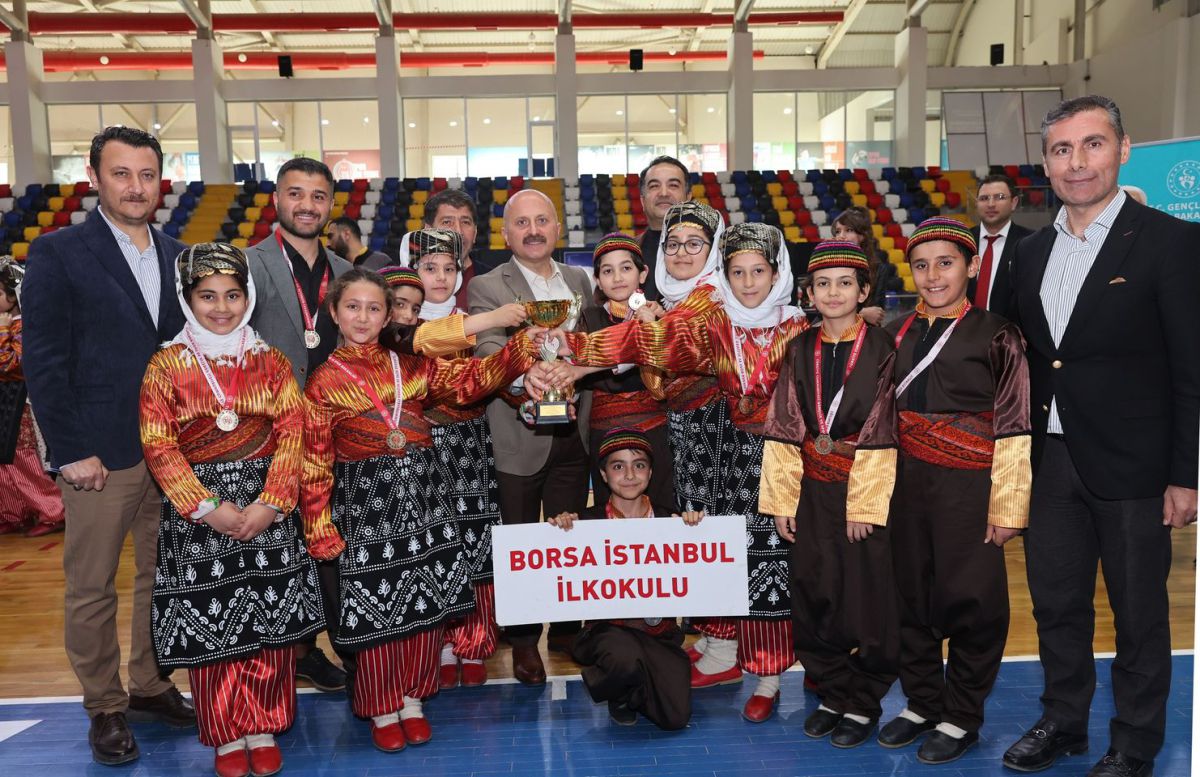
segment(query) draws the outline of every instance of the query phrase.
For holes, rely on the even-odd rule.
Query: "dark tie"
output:
[[[983,254],[980,272],[977,281],[974,303],[976,307],[987,309],[988,295],[992,277],[993,263],[993,249],[994,243],[1001,235],[984,235],[988,242]]]

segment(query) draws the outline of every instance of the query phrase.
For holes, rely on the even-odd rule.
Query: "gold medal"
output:
[[[749,396],[742,396],[738,403],[738,410],[744,415],[749,415],[752,407],[752,402]]]
[[[216,425],[218,429],[224,432],[229,432],[237,428],[240,420],[236,412],[231,409],[227,408],[220,411],[216,417]]]
[[[395,451],[399,451],[404,449],[407,443],[407,439],[405,434],[400,428],[390,430],[386,436],[386,444],[389,449]]]
[[[833,449],[833,441],[829,434],[820,434],[815,440],[814,447],[817,452],[822,455],[828,455]]]
[[[306,330],[304,333],[304,343],[306,348],[310,350],[315,349],[320,345],[321,340],[320,336],[316,330]]]

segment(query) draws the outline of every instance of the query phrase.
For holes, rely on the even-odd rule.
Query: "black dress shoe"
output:
[[[864,723],[860,723],[844,715],[832,732],[830,742],[835,747],[846,749],[857,747],[867,740],[877,724],[878,719],[871,719]]]
[[[1110,748],[1105,755],[1088,773],[1087,777],[1153,777],[1153,761],[1141,761]]]
[[[329,661],[322,649],[314,647],[303,657],[298,659],[296,663],[296,676],[309,681],[314,687],[323,692],[342,692],[346,686],[346,675],[344,671]]]
[[[830,734],[837,726],[843,715],[839,713],[819,708],[805,719],[804,732],[807,736],[814,738],[822,738]]]
[[[632,709],[625,704],[620,702],[610,701],[608,704],[608,710],[610,718],[619,725],[624,726],[632,726],[636,724],[638,715],[636,711]]]
[[[936,730],[930,732],[917,753],[917,759],[923,763],[934,765],[952,762],[962,757],[968,749],[978,742],[978,732],[969,732],[959,739]]]
[[[128,727],[125,715],[121,713],[100,713],[92,718],[89,733],[89,740],[94,760],[102,765],[120,765],[139,758],[139,750],[132,733]]]
[[[937,726],[937,721],[927,720],[923,723],[917,723],[903,717],[897,717],[881,728],[877,741],[881,746],[889,748],[900,748],[910,745],[920,736],[933,730]]]
[[[1074,755],[1086,752],[1088,748],[1088,737],[1084,734],[1072,734],[1061,731],[1055,721],[1043,718],[1039,721],[1005,752],[1002,762],[1005,767],[1021,772],[1035,772],[1050,768],[1061,755]]]
[[[196,714],[193,706],[174,686],[155,696],[129,695],[129,708],[131,712],[154,717],[172,727],[192,727],[196,725]]]
[[[550,634],[547,638],[547,647],[548,651],[562,653],[571,656],[575,639],[575,635],[571,634]]]

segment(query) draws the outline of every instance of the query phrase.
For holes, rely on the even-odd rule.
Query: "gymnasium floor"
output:
[[[301,691],[297,724],[281,740],[287,774],[375,777],[385,775],[564,775],[815,776],[925,774],[964,777],[1006,773],[998,764],[1003,751],[1036,717],[1041,678],[1024,580],[1023,557],[1018,539],[1007,548],[1013,615],[1007,658],[989,703],[980,745],[953,766],[927,767],[915,761],[915,747],[891,752],[872,744],[843,752],[803,736],[802,722],[817,702],[802,692],[802,672],[793,670],[783,677],[780,712],[763,725],[746,724],[738,714],[754,682],[695,692],[691,725],[682,732],[662,732],[644,720],[627,729],[609,723],[605,706],[592,705],[570,662],[557,654],[547,656],[551,680],[544,688],[526,688],[510,680],[508,652],[504,647],[489,664],[493,681],[483,688],[449,690],[425,704],[435,735],[431,743],[386,756],[370,747],[367,725],[353,718],[343,696]],[[0,744],[0,774],[51,777],[83,775],[210,775],[211,751],[200,746],[193,732],[172,730],[158,723],[134,723],[143,758],[120,771],[92,763],[86,740],[87,722],[77,701],[78,687],[63,654],[61,635],[61,534],[38,540],[0,537]],[[1156,776],[1190,774],[1195,528],[1177,534],[1171,588],[1173,641],[1176,649],[1166,745],[1156,764]],[[1091,730],[1093,752],[1062,761],[1046,775],[1083,775],[1103,751],[1112,707],[1108,678],[1109,658],[1100,658]],[[1101,585],[1097,603],[1097,652],[1112,651],[1112,628]],[[127,547],[119,583],[123,598],[129,595],[132,555]],[[884,702],[885,718],[896,714],[904,704],[897,687]],[[122,641],[127,640],[129,612],[121,607]],[[186,687],[184,674],[175,677]]]

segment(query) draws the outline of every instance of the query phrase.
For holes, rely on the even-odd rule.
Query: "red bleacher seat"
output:
[[[352,183],[352,192],[364,192],[368,190],[369,186],[369,180],[364,178],[354,179]]]
[[[950,190],[950,181],[947,179],[941,178],[936,181],[936,187],[937,191],[944,193],[948,193]]]
[[[359,203],[349,202],[344,209],[343,215],[352,219],[357,220],[361,218],[361,204]]]
[[[885,235],[893,238],[900,237],[904,234],[899,224],[893,222],[884,225],[884,229]]]
[[[262,208],[260,215],[261,220],[270,223],[276,222],[277,216],[277,212],[272,203]]]
[[[794,209],[796,220],[796,225],[802,227],[806,226],[812,223],[811,214],[807,209]]]
[[[908,243],[908,238],[902,235],[893,238],[895,248],[899,250],[906,250]]]
[[[790,170],[776,170],[777,180],[785,185],[784,189],[787,190],[786,184],[793,182],[793,177]]]
[[[71,213],[64,210],[54,213],[53,226],[60,227],[69,226],[71,222],[70,219]]]
[[[644,208],[640,196],[631,196],[629,201],[630,203],[631,212],[635,214],[640,214],[644,212]]]
[[[946,205],[951,208],[958,208],[961,204],[961,196],[959,193],[951,191],[946,193]]]
[[[938,166],[927,166],[927,174],[929,178],[938,178],[942,176],[942,169]]]
[[[875,209],[881,207],[884,201],[882,196],[876,193],[872,192],[866,194],[868,206],[868,208]]]
[[[8,184],[0,184],[0,198],[7,198],[12,197],[12,187]]]
[[[172,192],[172,181],[168,179],[164,179],[160,181],[160,194],[168,194]]]
[[[262,241],[264,237],[253,236],[247,240],[249,246],[253,246]]]
[[[631,192],[638,190],[640,188],[639,175],[635,173],[630,173],[625,176],[625,185],[629,188]]]
[[[432,188],[434,192],[439,192],[448,188],[448,182],[446,178],[434,178],[432,182]]]
[[[889,208],[884,207],[882,208],[876,208],[876,221],[882,225],[886,225],[892,222],[893,216]]]
[[[803,233],[806,239],[811,242],[817,242],[820,238],[820,232],[818,227],[812,224],[806,224],[803,228]]]
[[[89,182],[83,181],[85,182],[77,182],[74,186],[74,195],[81,198],[88,195],[92,189]]]
[[[712,208],[723,211],[726,209],[726,204],[724,199],[719,193],[716,196],[708,198],[711,199],[709,203]]]
[[[702,175],[702,182],[707,185],[708,184],[717,184],[719,183],[715,173],[713,172],[703,172]]]
[[[1019,177],[1015,180],[1019,188],[1027,188],[1032,186],[1032,180],[1026,177]]]
[[[253,237],[260,240],[270,234],[272,228],[269,223],[261,220],[255,223]]]
[[[39,234],[44,235],[49,234],[57,230],[59,227],[53,225],[46,227],[42,228]]]
[[[70,196],[64,199],[64,210],[68,212],[73,212],[79,210],[82,206],[82,199],[78,196]]]
[[[635,227],[642,229],[646,228],[648,225],[648,220],[643,212],[637,212],[633,214]]]
[[[521,176],[512,176],[509,180],[509,187],[510,195],[515,192],[524,189],[525,179]]]
[[[877,193],[877,190],[874,182],[870,180],[863,181],[860,181],[860,193],[869,195]]]
[[[799,186],[797,182],[793,180],[787,180],[789,181],[783,182],[782,191],[784,195],[790,197],[799,194]]]
[[[350,193],[350,198],[347,204],[356,204],[361,206],[365,201],[365,191],[355,191]]]
[[[1019,166],[1015,165],[1005,165],[1004,168],[1005,174],[1009,177],[1015,179],[1019,176]]]
[[[1037,207],[1043,205],[1045,201],[1045,197],[1043,191],[1035,189],[1027,190],[1024,195],[1030,205]],[[948,194],[947,204],[950,204],[949,196]],[[953,207],[957,207],[956,203]]]
[[[713,183],[705,183],[705,189],[706,195],[710,200],[715,197],[720,197],[722,195],[719,183],[711,182]]]
[[[793,211],[799,211],[804,209],[803,199],[797,195],[788,196],[788,208]]]
[[[860,182],[866,181],[870,179],[869,173],[866,169],[856,168],[852,170],[852,172],[854,179]]]

